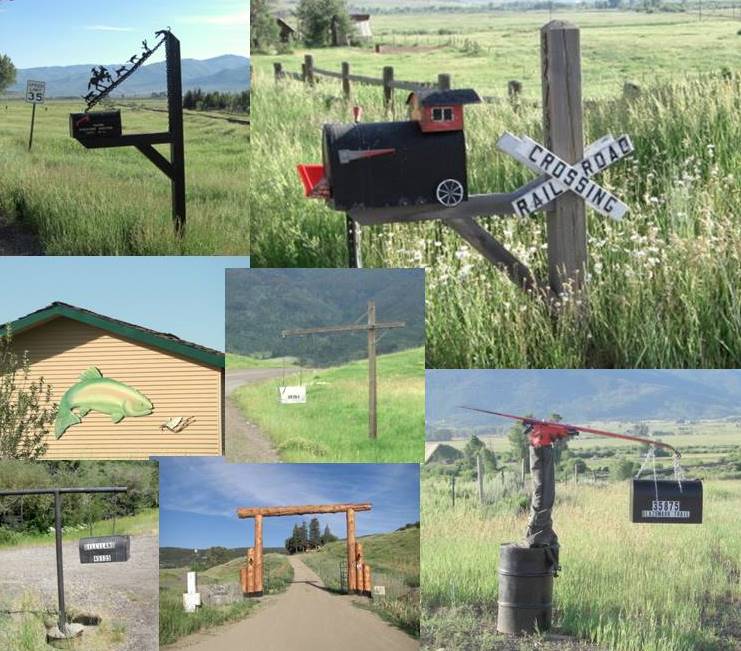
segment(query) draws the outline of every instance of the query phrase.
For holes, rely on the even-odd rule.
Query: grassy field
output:
[[[259,368],[278,368],[284,366],[297,366],[297,359],[293,357],[274,358],[264,359],[232,353],[226,353],[226,360],[227,367],[232,370],[240,369]]]
[[[115,529],[117,535],[157,534],[159,524],[159,509],[147,509],[132,516],[116,518]],[[5,529],[0,529],[0,548],[36,545],[47,545],[54,542],[56,536],[53,531],[45,533],[19,533]],[[87,535],[98,536],[110,535],[113,529],[113,519],[99,520],[92,523],[92,534],[90,534],[90,526],[82,525],[75,527],[63,527],[63,541],[73,541]]]
[[[388,51],[376,54],[365,48],[338,48],[313,50],[299,46],[291,54],[271,55],[253,54],[253,63],[258,71],[271,72],[273,60],[282,62],[285,70],[299,72],[304,53],[314,53],[316,67],[339,71],[341,61],[349,61],[353,73],[380,77],[384,66],[393,65],[396,79],[419,81],[436,81],[438,73],[450,73],[456,87],[474,87],[483,95],[507,97],[507,81],[514,79],[521,81],[525,98],[539,100],[541,94],[538,29],[549,21],[548,11],[497,11],[482,13],[455,13],[435,12],[404,15],[373,15],[372,22],[375,42],[388,46]],[[621,94],[624,81],[629,80],[642,84],[676,79],[686,73],[716,72],[723,67],[738,68],[741,64],[737,30],[741,23],[712,15],[700,23],[696,14],[643,12],[601,11],[556,11],[552,18],[571,21],[581,27],[584,94],[589,98]],[[324,86],[335,86],[339,82],[328,81]]]
[[[370,607],[385,619],[414,636],[419,636],[420,620],[419,599],[420,559],[419,555],[420,531],[418,526],[401,531],[361,537],[357,540],[362,542],[366,562],[371,568],[373,585],[383,585],[386,589],[385,597],[375,596]],[[335,590],[340,590],[340,566],[346,563],[346,541],[338,541],[327,545],[320,550],[301,555],[301,560],[317,573],[328,588]]]
[[[418,462],[422,459],[424,430],[424,349],[419,348],[378,357],[378,438],[372,441],[368,436],[368,361],[356,361],[343,366],[313,371],[302,376],[307,387],[307,404],[283,405],[278,400],[277,380],[248,385],[237,390],[233,395],[243,414],[271,438],[283,462]],[[287,385],[298,382],[298,375],[286,376]]]
[[[524,293],[439,222],[377,226],[363,229],[363,257],[367,266],[407,267],[420,265],[426,269],[427,368],[731,367],[741,358],[741,312],[735,288],[741,283],[741,229],[737,217],[741,208],[741,190],[736,178],[741,158],[737,143],[741,138],[739,82],[726,80],[717,72],[700,80],[692,75],[645,91],[637,100],[603,98],[585,108],[585,139],[590,142],[607,133],[630,133],[636,147],[635,155],[602,175],[605,184],[632,208],[628,218],[617,224],[588,212],[589,311],[566,295],[556,322],[545,305]],[[338,100],[339,84],[322,83],[312,90],[291,81],[275,85],[266,66],[276,57],[257,56],[253,96],[252,173],[250,192],[253,266],[346,266],[345,217],[328,209],[321,201],[304,199],[294,165],[321,160],[320,132],[323,122],[348,122],[350,108]],[[495,149],[495,141],[504,130],[541,138],[541,110],[528,104],[516,114],[506,102],[468,107],[467,126],[469,183],[472,193],[511,191],[531,178],[527,170]],[[540,214],[529,220],[482,218],[481,223],[539,277],[548,275],[544,219]],[[632,57],[646,56],[642,69],[650,82],[660,83],[661,73],[651,60],[652,53],[674,57],[675,27],[668,25],[655,31],[642,47],[630,46]],[[626,51],[614,52],[606,36],[618,28],[586,28],[581,38],[584,51],[601,51],[603,60],[588,64],[605,73],[625,65]],[[529,63],[510,37],[500,39],[497,89],[524,66],[538,74],[537,59]],[[387,120],[378,88],[358,87],[354,101],[364,106],[366,122]],[[699,60],[722,58],[727,66],[738,68],[739,50],[730,43],[717,50],[709,35]],[[511,23],[511,32],[526,40],[534,58],[538,48],[538,34],[529,14],[519,14],[522,24]],[[404,119],[404,94],[396,94],[395,119]],[[584,96],[601,95],[600,86],[586,78]],[[470,82],[448,66],[457,85]],[[468,16],[450,15],[451,29]],[[639,28],[631,13],[627,34]],[[672,74],[689,73],[687,66],[674,66]],[[453,63],[458,59],[448,50],[440,55]],[[318,66],[326,52],[315,52]],[[413,59],[424,64],[426,52]],[[356,55],[374,59],[369,52]]]
[[[221,606],[204,605],[197,609],[195,613],[185,613],[182,604],[182,595],[185,590],[187,572],[192,568],[160,569],[160,645],[171,644],[181,638],[201,630],[244,618],[247,614],[259,606],[259,599],[245,599]],[[267,553],[264,558],[265,576],[265,594],[273,594],[284,591],[293,580],[293,569],[284,555]],[[236,559],[227,563],[198,572],[197,578],[199,585],[234,583],[239,583],[239,569],[244,563],[244,559]]]
[[[554,627],[568,640],[558,647],[565,648],[570,637],[594,643],[602,651],[732,651],[741,639],[741,620],[738,607],[741,542],[738,519],[730,515],[741,510],[741,481],[714,481],[705,483],[704,522],[701,526],[663,525],[635,525],[628,522],[629,487],[627,482],[599,487],[558,485],[553,525],[560,538],[562,572],[554,584]],[[527,512],[513,509],[508,500],[482,507],[476,502],[474,485],[463,484],[454,510],[451,506],[447,480],[425,474],[422,485],[422,564],[423,604],[422,637],[424,649],[497,651],[516,648],[495,633],[496,617],[498,545],[522,539],[526,526]],[[535,642],[526,648],[542,648]]]
[[[81,111],[80,102],[50,101],[37,110],[33,150],[27,151],[31,106],[21,101],[6,101],[0,107],[0,216],[20,224],[36,234],[45,253],[51,255],[178,255],[247,254],[249,249],[249,228],[247,207],[249,127],[193,113],[185,115],[187,226],[185,237],[180,240],[174,235],[171,217],[170,183],[166,176],[133,147],[88,150],[69,136],[69,113]],[[123,108],[124,133],[159,132],[167,129],[167,115],[139,108]],[[169,158],[169,146],[159,146],[160,151]]]

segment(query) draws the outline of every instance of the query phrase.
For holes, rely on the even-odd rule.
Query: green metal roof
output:
[[[68,318],[109,332],[118,336],[170,352],[216,368],[225,368],[225,355],[219,351],[183,340],[172,334],[159,332],[112,318],[81,308],[61,302],[55,302],[48,306],[16,320],[0,326],[0,336],[6,333],[8,326],[14,335],[58,318]]]

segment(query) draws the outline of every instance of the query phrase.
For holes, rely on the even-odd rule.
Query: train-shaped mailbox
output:
[[[307,197],[325,198],[335,210],[348,211],[354,208],[376,208],[436,204],[446,207],[455,206],[468,199],[463,105],[482,102],[474,89],[445,90],[430,88],[413,91],[407,99],[410,119],[405,121],[324,125],[322,138],[323,164],[302,164],[297,167]]]

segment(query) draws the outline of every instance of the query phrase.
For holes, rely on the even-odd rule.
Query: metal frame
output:
[[[58,625],[60,630],[64,635],[67,623],[66,619],[63,568],[62,533],[62,495],[66,494],[95,493],[124,493],[128,491],[128,487],[92,487],[88,488],[55,488],[33,489],[23,489],[4,491],[0,491],[0,497],[32,495],[54,495],[56,560],[57,572],[57,586],[59,610]]]

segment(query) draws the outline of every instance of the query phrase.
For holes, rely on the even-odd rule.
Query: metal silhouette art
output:
[[[172,217],[176,234],[180,236],[184,233],[186,209],[184,146],[180,42],[168,28],[155,32],[158,42],[151,48],[146,39],[142,43],[142,52],[129,58],[127,62],[112,72],[104,66],[95,66],[91,71],[87,94],[83,96],[86,106],[84,113],[70,113],[70,134],[88,149],[134,146],[171,180]],[[107,97],[133,74],[164,44],[166,55],[168,120],[168,131],[143,134],[122,134],[121,111],[92,111],[90,110]],[[170,144],[170,161],[153,147],[158,144]]]

